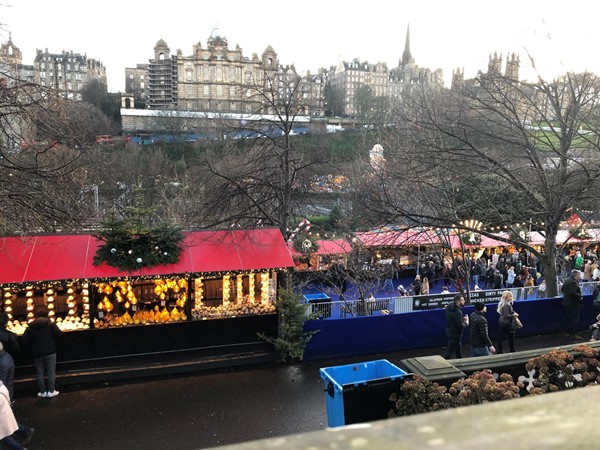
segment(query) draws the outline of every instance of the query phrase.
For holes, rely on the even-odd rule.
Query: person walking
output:
[[[0,447],[5,448],[18,450],[25,449],[24,445],[29,443],[34,433],[34,429],[17,422],[11,407],[8,390],[4,384],[0,381]]]
[[[582,340],[583,338],[576,334],[580,318],[580,312],[583,298],[579,283],[581,279],[582,275],[580,271],[576,269],[572,269],[570,277],[566,279],[561,289],[563,296],[562,302],[563,310],[563,330],[566,337],[575,340]]]
[[[3,311],[0,315],[0,342],[3,344],[4,350],[11,354],[13,357],[22,350],[21,349],[17,336],[12,332],[6,328],[9,320],[8,314]]]
[[[475,302],[475,310],[469,317],[469,337],[473,357],[486,356],[495,353],[495,349],[489,336],[488,322],[485,316],[487,308],[484,302]]]
[[[461,308],[465,305],[465,300],[463,294],[456,294],[454,297],[453,302],[446,306],[444,313],[446,334],[448,339],[448,344],[445,352],[443,356],[446,359],[450,359],[453,355],[458,359],[462,358],[461,344],[461,340],[464,328],[468,321],[467,315],[463,317]]]
[[[29,323],[27,328],[23,336],[24,343],[29,347],[33,355],[36,368],[36,375],[39,391],[37,395],[42,398],[51,398],[56,396],[60,393],[55,389],[56,375],[57,341],[62,335],[62,331],[48,317],[48,310],[45,308],[40,308],[34,313],[35,319]]]
[[[15,366],[14,361],[12,357],[8,352],[4,350],[3,344],[0,341],[0,379],[6,387],[9,393],[9,400],[12,404],[14,392],[14,378]]]
[[[509,350],[511,352],[515,352],[514,336],[515,332],[511,330],[510,324],[514,317],[518,317],[520,315],[514,311],[512,306],[513,302],[513,297],[512,292],[507,290],[503,292],[501,299],[497,307],[497,313],[500,315],[499,320],[499,325],[500,325],[498,333],[496,349],[497,354],[503,354],[503,344],[504,340],[508,340]]]
[[[430,287],[429,282],[427,277],[423,277],[420,291],[420,295],[429,295],[430,291]]]

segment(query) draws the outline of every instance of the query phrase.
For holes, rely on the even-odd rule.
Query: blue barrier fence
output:
[[[417,311],[400,314],[360,317],[332,320],[316,320],[306,321],[305,331],[318,331],[308,343],[304,357],[305,361],[336,357],[346,357],[393,352],[423,348],[444,347],[447,342],[444,325],[444,309],[432,309],[434,310]],[[513,306],[525,326],[516,333],[517,340],[516,345],[518,351],[518,337],[559,332],[562,328],[562,314],[561,297],[515,301]],[[584,298],[579,327],[581,331],[595,322],[596,313],[592,305],[592,296],[588,294]],[[496,307],[497,303],[489,303],[487,310],[490,336],[494,342],[499,327]],[[469,314],[474,310],[473,306],[464,306],[463,314]],[[468,327],[463,336],[463,342],[468,344]]]

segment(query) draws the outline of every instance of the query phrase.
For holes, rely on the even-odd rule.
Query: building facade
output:
[[[328,102],[334,115],[339,116],[356,116],[361,114],[361,98],[358,94],[360,87],[368,87],[373,98],[388,99],[399,102],[405,94],[418,85],[427,85],[439,88],[444,88],[443,73],[441,69],[432,70],[419,67],[415,62],[410,49],[410,31],[408,27],[406,35],[404,50],[397,67],[388,70],[387,65],[383,63],[371,64],[355,59],[351,62],[341,62],[331,70]]]
[[[161,110],[198,111],[221,114],[232,113],[240,114],[273,113],[272,108],[265,104],[265,97],[260,94],[268,90],[275,91],[292,78],[299,80],[301,94],[304,104],[301,110],[311,115],[324,115],[324,82],[327,77],[321,70],[317,75],[299,76],[293,67],[281,65],[276,52],[269,44],[260,56],[254,52],[251,56],[245,56],[239,45],[230,50],[226,37],[222,36],[218,29],[214,29],[208,39],[205,47],[199,42],[192,46],[192,55],[185,56],[180,49],[173,56],[165,40],[159,40],[154,49],[155,56],[147,65],[139,64],[134,68],[126,68],[126,99],[134,98],[131,108]]]
[[[148,64],[137,64],[135,68],[125,68],[125,92],[128,93],[132,103],[127,103],[122,106],[126,109],[135,108],[144,109],[146,106],[146,92],[148,69]]]
[[[0,46],[0,62],[2,73],[6,76],[13,77],[20,80],[28,82],[33,82],[34,78],[34,67],[31,65],[24,65],[22,61],[22,51],[13,43],[11,35],[9,35],[9,40]]]
[[[340,62],[332,71],[329,78],[330,86],[330,93],[329,102],[331,106],[332,113],[337,116],[353,116],[357,114],[359,109],[357,93],[361,87],[368,86],[371,90],[371,94],[376,97],[387,96],[388,92],[388,72],[387,65],[383,63],[371,64],[354,59],[352,62]]]
[[[160,39],[156,44],[154,48],[154,58],[150,60],[147,67],[148,71],[147,77],[148,81],[146,96],[146,104],[149,109],[161,109],[170,110],[177,109],[177,86],[178,72],[177,57],[170,54],[170,49],[164,40]]]
[[[77,100],[81,100],[83,87],[91,80],[96,79],[106,86],[106,71],[104,65],[99,61],[77,53],[63,51],[62,53],[49,53],[47,48],[43,51],[38,49],[34,61],[34,82],[39,85],[51,88],[62,98]]]

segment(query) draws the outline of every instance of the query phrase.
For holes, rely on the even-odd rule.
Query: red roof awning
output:
[[[93,261],[97,248],[103,244],[91,235],[55,235],[35,236],[23,238],[13,237],[0,239],[0,284],[79,279],[114,278],[133,276],[143,276],[254,270],[293,267],[293,262],[279,229],[262,228],[253,230],[224,230],[191,232],[185,233],[180,260],[174,264],[142,268],[138,271],[124,272],[105,263],[95,267]]]
[[[347,254],[351,252],[352,248],[349,242],[344,239],[336,239],[332,240],[316,240],[316,243],[319,249],[315,252],[310,253],[312,254],[325,255],[332,255]],[[290,245],[289,249],[292,256],[298,256],[303,254],[297,251],[294,247]]]
[[[440,238],[433,230],[415,230],[409,229],[401,231],[388,231],[360,232],[355,234],[358,240],[366,247],[391,247],[423,245],[440,245]]]

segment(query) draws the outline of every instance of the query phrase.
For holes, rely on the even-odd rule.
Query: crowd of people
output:
[[[446,306],[444,314],[445,326],[448,343],[443,356],[447,359],[462,357],[461,344],[464,328],[469,326],[469,341],[472,351],[472,357],[503,353],[504,342],[508,341],[508,348],[510,352],[515,352],[515,333],[522,325],[517,312],[513,308],[514,300],[513,293],[509,290],[505,290],[502,295],[496,309],[498,316],[498,330],[496,338],[496,346],[494,346],[490,337],[488,323],[486,316],[487,310],[485,303],[479,302],[474,303],[474,310],[469,316],[463,315],[462,308],[466,302],[463,294],[456,294],[452,303]],[[573,341],[586,339],[577,333],[580,322],[580,314],[583,303],[583,296],[580,283],[584,281],[584,272],[577,269],[572,269],[569,277],[565,279],[561,287],[562,298],[561,303],[563,311],[562,328],[565,337]],[[592,332],[591,341],[600,340],[600,280],[594,278],[597,282],[594,288],[593,297],[593,305],[597,314],[594,322],[589,328]]]
[[[487,305],[482,302],[474,302],[474,310],[469,316],[463,315],[462,308],[465,304],[465,297],[461,294],[456,294],[453,300],[445,309],[444,317],[445,327],[448,343],[443,356],[447,359],[453,358],[462,358],[462,340],[464,328],[469,327],[469,340],[473,357],[503,353],[504,341],[508,341],[509,352],[515,352],[515,344],[514,337],[520,323],[518,319],[519,315],[513,308],[514,299],[512,291],[504,291],[496,309],[499,324],[498,333],[496,337],[496,346],[493,345],[492,339],[489,334],[489,327],[487,317]]]

